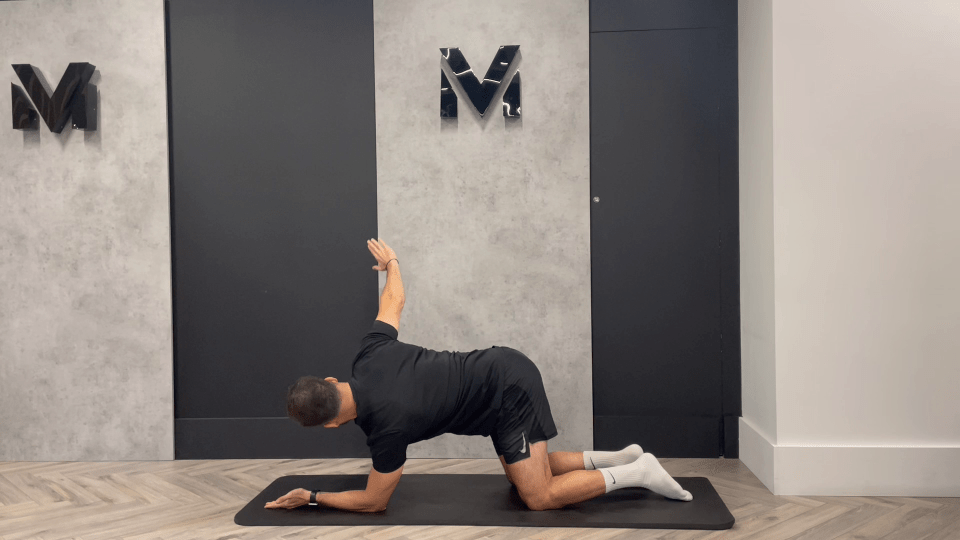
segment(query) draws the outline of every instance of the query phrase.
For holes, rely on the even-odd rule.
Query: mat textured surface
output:
[[[235,524],[249,526],[315,525],[319,526],[436,525],[629,528],[718,530],[731,528],[735,520],[708,479],[701,477],[675,477],[678,483],[693,494],[694,500],[685,502],[668,499],[644,488],[626,488],[563,509],[539,512],[528,510],[504,475],[476,474],[411,474],[402,477],[386,511],[372,514],[353,513],[325,507],[306,505],[292,510],[265,509],[263,505],[297,488],[326,491],[363,490],[366,485],[367,475],[297,475],[278,478],[235,515]]]

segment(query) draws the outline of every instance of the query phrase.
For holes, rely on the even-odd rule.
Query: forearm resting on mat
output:
[[[320,493],[317,498],[318,504],[355,512],[379,512],[385,510],[390,499],[399,482],[402,472],[403,466],[391,473],[381,473],[372,468],[368,480],[366,490],[360,490],[341,492]]]
[[[327,506],[343,510],[358,512],[378,512],[386,509],[387,501],[379,500],[373,497],[366,491],[357,490],[334,493],[320,493],[317,497],[317,503],[323,506]]]

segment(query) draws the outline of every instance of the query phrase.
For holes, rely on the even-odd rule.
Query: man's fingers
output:
[[[387,248],[371,238],[368,242],[368,247],[371,252],[378,262],[382,263],[386,258]]]
[[[279,498],[274,501],[266,503],[265,508],[293,508],[297,506],[297,501],[293,491]]]
[[[380,258],[382,249],[380,245],[371,238],[368,242],[368,247],[375,257]]]

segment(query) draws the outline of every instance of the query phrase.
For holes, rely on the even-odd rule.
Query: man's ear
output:
[[[324,380],[335,384],[339,382],[338,381],[336,378],[332,377],[328,377]]]

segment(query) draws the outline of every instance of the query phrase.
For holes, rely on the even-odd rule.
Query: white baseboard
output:
[[[739,423],[739,458],[771,492],[776,494],[774,476],[774,446],[771,441],[748,421],[740,416]]]
[[[896,496],[919,497],[960,497],[960,447],[946,447],[904,446],[892,447],[862,446],[810,446],[773,444],[769,438],[744,418],[740,418],[740,459],[773,494],[797,496]]]

